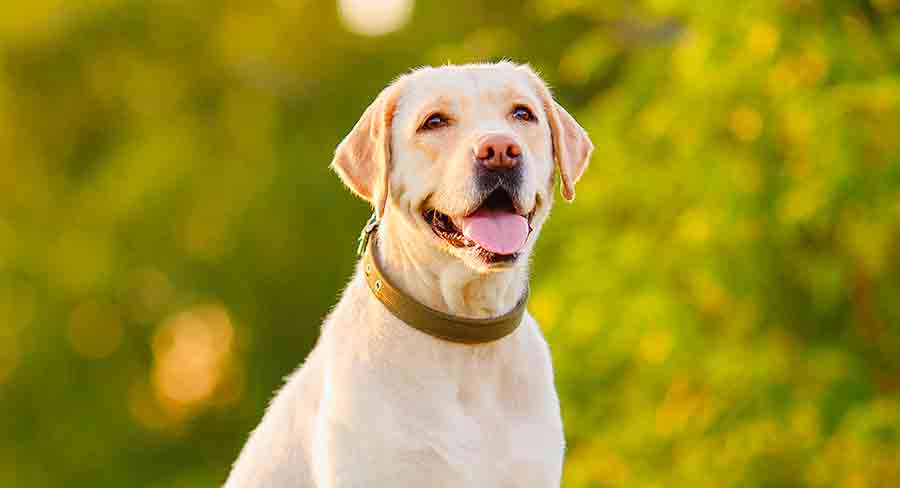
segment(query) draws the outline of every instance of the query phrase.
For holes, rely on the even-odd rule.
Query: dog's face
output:
[[[543,82],[527,67],[503,63],[422,69],[401,78],[383,91],[337,150],[333,166],[352,190],[372,202],[378,213],[397,212],[409,231],[418,234],[432,246],[460,259],[478,272],[505,269],[524,259],[532,247],[551,206],[554,166],[560,171],[562,194],[570,201],[574,196],[574,185],[586,166],[593,146],[582,128],[553,99]]]

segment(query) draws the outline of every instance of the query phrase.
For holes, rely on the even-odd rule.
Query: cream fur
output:
[[[242,451],[225,486],[229,488],[274,487],[559,487],[562,467],[564,439],[549,350],[534,319],[527,313],[519,329],[499,341],[481,345],[460,345],[432,338],[397,320],[373,297],[358,269],[323,326],[320,339],[302,367],[290,376]],[[432,308],[467,317],[491,317],[510,311],[528,284],[528,256],[552,204],[552,179],[555,157],[553,139],[559,129],[552,126],[546,110],[557,110],[549,94],[529,68],[504,63],[420,69],[400,79],[381,95],[337,151],[334,167],[351,188],[384,212],[378,235],[380,266],[399,287]],[[421,216],[422,205],[432,205],[448,215],[461,215],[475,207],[470,151],[472,138],[492,130],[514,134],[523,147],[524,179],[518,203],[528,210],[534,209],[533,229],[521,258],[512,264],[491,267],[437,238]],[[416,130],[434,107],[453,114],[454,123],[445,131],[420,135]],[[590,141],[578,125],[576,132],[565,137],[586,149],[583,161],[564,161],[578,172],[570,177],[573,187],[590,154]],[[528,103],[540,122],[528,126],[507,116],[512,103]],[[377,151],[365,146],[371,134],[384,134]],[[375,201],[386,195],[386,204]]]

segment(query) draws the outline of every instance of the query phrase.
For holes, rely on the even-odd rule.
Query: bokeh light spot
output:
[[[779,33],[777,29],[768,22],[758,22],[751,27],[748,37],[748,48],[751,55],[758,59],[762,59],[767,58],[773,54],[777,47],[779,42]]]
[[[234,331],[227,312],[221,305],[204,305],[191,308],[178,314],[160,326],[153,340],[154,365],[151,378],[155,393],[160,403],[174,410],[200,406],[209,400],[219,385],[231,361]]]
[[[673,342],[671,334],[665,331],[656,331],[646,335],[641,338],[639,346],[640,354],[643,360],[650,364],[658,364],[667,359],[672,349]]]
[[[348,30],[354,33],[366,36],[381,36],[398,30],[408,23],[411,17],[414,5],[414,0],[338,0],[338,8],[341,20]]]
[[[757,111],[746,107],[736,109],[731,115],[730,122],[730,129],[741,142],[751,142],[757,139],[762,131],[763,123],[762,118]]]

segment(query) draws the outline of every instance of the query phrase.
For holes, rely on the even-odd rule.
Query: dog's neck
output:
[[[514,265],[501,271],[481,272],[472,269],[458,259],[437,248],[419,236],[409,234],[422,232],[399,220],[386,215],[378,226],[377,253],[380,266],[391,282],[413,298],[431,308],[450,314],[470,318],[487,318],[499,316],[512,310],[525,292],[528,278],[527,259],[523,257]]]

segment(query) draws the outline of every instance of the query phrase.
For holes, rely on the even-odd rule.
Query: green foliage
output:
[[[368,212],[326,169],[333,149],[381,86],[414,65],[505,58],[531,62],[551,82],[561,100],[590,132],[598,148],[573,205],[559,204],[536,251],[531,311],[543,325],[554,354],[569,446],[564,483],[568,487],[765,486],[900,487],[900,3],[896,0],[696,2],[661,0],[623,1],[417,2],[411,23],[395,33],[369,39],[345,31],[332,4],[299,0],[243,3],[105,0],[88,2],[36,1],[7,6],[0,18],[0,351],[0,486],[207,486],[219,483],[282,377],[300,364],[353,264],[354,239]]]

